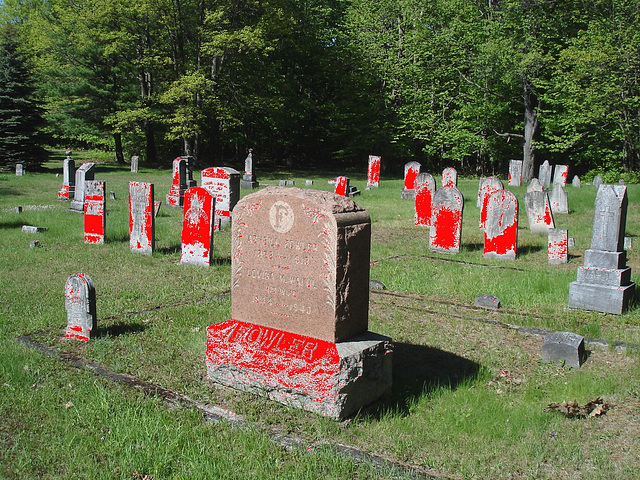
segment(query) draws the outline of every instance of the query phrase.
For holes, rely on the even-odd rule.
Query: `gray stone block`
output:
[[[48,230],[48,228],[35,226],[23,225],[22,228],[22,232],[25,233],[31,233],[29,234],[37,233],[41,233]]]
[[[617,269],[624,268],[626,264],[626,252],[622,251],[618,252],[610,252],[598,250],[588,249],[585,252],[584,267],[591,267],[609,269]]]
[[[385,290],[386,288],[386,286],[381,282],[377,280],[369,280],[369,288],[373,290]]]
[[[576,308],[614,314],[621,314],[627,309],[629,301],[633,296],[635,288],[635,283],[620,287],[601,285],[582,283],[576,282],[571,283],[569,287],[569,308]]]
[[[475,306],[494,309],[498,309],[500,306],[500,299],[495,296],[487,294],[476,296],[475,301]]]
[[[631,276],[631,268],[629,267],[621,269],[608,269],[592,267],[579,267],[577,274],[577,281],[581,283],[594,284],[619,287],[629,285]]]
[[[542,347],[542,361],[546,363],[552,362],[575,368],[579,368],[586,359],[586,353],[584,345],[584,337],[570,332],[554,332],[546,335]]]

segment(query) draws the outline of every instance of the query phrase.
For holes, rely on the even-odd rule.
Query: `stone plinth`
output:
[[[546,363],[551,362],[568,366],[574,368],[579,368],[586,359],[586,352],[584,344],[584,337],[570,332],[555,332],[546,335],[542,347],[542,361]]]

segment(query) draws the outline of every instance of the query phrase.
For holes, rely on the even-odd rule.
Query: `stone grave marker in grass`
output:
[[[539,169],[538,179],[543,187],[548,187],[551,183],[552,167],[546,159],[540,166]]]
[[[67,200],[74,195],[75,189],[75,161],[68,156],[63,160],[63,183],[58,193],[58,199],[63,200]]]
[[[621,314],[627,309],[629,301],[633,296],[636,284],[630,281],[631,269],[626,266],[626,253],[623,247],[628,201],[625,186],[615,185],[601,185],[596,196],[591,244],[590,249],[585,251],[584,266],[578,268],[577,281],[571,283],[569,289],[569,307],[615,314]]]
[[[431,174],[427,173],[420,173],[416,179],[416,190],[414,221],[415,225],[428,227],[431,225],[432,203],[436,188],[435,187],[435,180]]]
[[[581,181],[579,177],[580,176],[574,175],[573,179],[572,180],[572,186],[575,188],[580,188],[581,186]]]
[[[508,181],[508,186],[520,186],[521,182],[522,172],[522,168],[523,162],[520,160],[510,160],[509,164]]]
[[[138,173],[139,169],[139,156],[135,155],[131,157],[131,161],[130,168],[131,173]]]
[[[189,264],[209,267],[213,251],[213,231],[215,211],[215,199],[206,189],[199,187],[192,187],[186,190],[184,198],[184,209],[181,239],[181,250],[180,263]]]
[[[487,217],[484,232],[484,257],[488,258],[515,259],[516,255],[517,232],[518,218],[518,203],[517,198],[512,192],[503,189],[490,194],[487,206]]]
[[[84,213],[85,182],[89,180],[94,180],[95,164],[90,162],[85,162],[76,170],[75,183],[74,198],[70,205],[69,211],[80,213]]]
[[[367,187],[379,187],[381,164],[381,156],[375,155],[369,155],[368,161],[367,180]]]
[[[275,400],[337,419],[343,418],[378,398],[391,387],[391,363],[390,338],[368,332],[369,261],[371,224],[368,213],[348,198],[309,189],[270,187],[245,197],[236,206],[232,228],[232,267],[231,319],[211,326],[207,330],[206,366],[209,378],[219,383],[243,390],[264,394]]]
[[[25,171],[23,164],[19,163],[17,163],[15,167],[15,175],[18,176],[23,176]]]
[[[215,210],[214,231],[223,226],[228,226],[231,222],[231,213],[240,197],[240,173],[235,169],[228,167],[211,167],[204,169],[201,173],[201,183],[202,187],[208,190],[215,199]]]
[[[527,193],[535,191],[543,191],[544,189],[542,185],[538,179],[537,178],[533,178],[527,187]]]
[[[432,206],[432,217],[430,229],[430,241],[429,245],[432,250],[444,253],[459,253],[461,238],[462,217],[464,202],[463,194],[455,187],[442,187],[434,194]]]
[[[487,206],[490,195],[499,190],[503,190],[503,185],[501,180],[496,177],[488,177],[482,184],[480,187],[478,200],[480,201],[480,214],[479,227],[482,231],[485,227],[485,224],[487,216]]]
[[[584,344],[584,337],[570,332],[553,332],[545,336],[542,348],[542,361],[546,363],[551,362],[568,366],[574,368],[579,368],[586,359],[586,352]]]
[[[78,339],[87,341],[95,334],[97,327],[96,304],[96,296],[94,284],[90,277],[84,273],[78,273],[69,276],[65,285],[65,306],[67,314],[67,324],[65,337]]]
[[[596,192],[599,188],[601,184],[602,185],[604,184],[604,180],[599,176],[595,176],[593,180],[593,185],[596,189]]]
[[[141,253],[147,255],[151,255],[155,248],[155,226],[154,203],[154,185],[150,183],[140,182],[129,182],[129,216],[130,248],[132,252]]]
[[[334,189],[334,194],[342,196],[348,196],[349,190],[349,178],[345,176],[339,176],[335,178]]]
[[[455,168],[451,167],[448,167],[443,170],[442,175],[442,186],[449,187],[457,187],[457,172]]]
[[[554,172],[553,183],[562,185],[562,187],[565,187],[567,182],[569,166],[567,165],[555,165]]]
[[[179,207],[183,207],[184,197],[184,193],[187,188],[186,162],[182,157],[178,157],[172,161],[172,183],[169,192],[166,196],[166,203],[168,206]]]
[[[559,183],[554,182],[553,187],[549,195],[550,204],[553,214],[569,214],[568,201],[568,195],[563,185]]]
[[[525,209],[528,219],[531,233],[536,234],[546,234],[548,230],[555,227],[553,216],[547,191],[539,190],[541,191],[532,191],[524,194],[524,199]]]
[[[415,180],[421,169],[421,164],[417,162],[413,161],[405,164],[404,167],[404,177],[403,190],[401,194],[401,199],[415,199]]]
[[[567,263],[568,259],[568,229],[560,229],[552,228],[548,230],[548,262],[551,264],[558,264]]]
[[[240,188],[245,189],[253,189],[258,188],[259,184],[256,180],[256,176],[253,169],[253,162],[252,149],[249,149],[247,157],[245,158],[244,167],[244,171],[240,185]]]
[[[104,181],[91,180],[85,182],[84,223],[84,242],[92,244],[103,244],[105,241],[106,227],[106,201],[105,190],[106,186]]]

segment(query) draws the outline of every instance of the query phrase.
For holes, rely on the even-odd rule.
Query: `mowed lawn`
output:
[[[365,191],[366,158],[358,171],[312,172],[254,168],[261,186],[278,184],[279,179],[290,179],[303,188],[332,189],[327,180],[345,173],[363,193],[353,199],[367,210],[372,218],[371,278],[386,284],[386,291],[370,291],[369,329],[394,339],[394,388],[390,395],[346,421],[336,422],[208,382],[204,361],[206,326],[230,318],[230,229],[215,233],[213,264],[208,268],[179,265],[181,211],[163,205],[156,220],[156,250],[152,257],[130,253],[128,229],[128,181],[133,180],[155,183],[155,199],[163,201],[171,183],[171,171],[142,167],[137,175],[124,167],[99,162],[95,174],[117,198],[107,200],[107,242],[103,245],[84,245],[82,215],[66,211],[70,203],[57,201],[62,159],[59,155],[42,173],[0,174],[0,478],[102,478],[106,479],[229,478],[383,478],[403,475],[354,462],[317,445],[345,444],[449,478],[636,479],[640,470],[640,366],[636,345],[640,345],[640,312],[636,295],[628,312],[619,316],[567,309],[568,290],[590,244],[595,188],[567,186],[570,214],[554,216],[557,228],[567,228],[575,241],[565,265],[547,263],[547,237],[530,235],[522,198],[527,186],[509,188],[519,199],[518,255],[514,261],[483,259],[483,233],[478,229],[477,178],[459,178],[458,185],[465,198],[461,252],[455,256],[430,252],[427,230],[413,225],[413,202],[401,199],[402,179],[382,175],[380,188]],[[16,337],[30,334],[34,340],[121,373],[125,373],[243,416],[249,425],[244,429],[205,420],[199,410],[171,407],[160,399],[114,382],[18,343]],[[526,335],[503,324],[577,333],[609,342],[624,342],[625,349],[590,348],[588,359],[579,371],[541,362],[542,337]],[[97,294],[98,336],[87,343],[61,339],[66,325],[63,292],[69,274],[85,272],[93,279]],[[634,281],[640,266],[640,186],[628,185],[627,233],[634,243],[627,253]],[[575,400],[582,405],[601,396],[611,407],[604,415],[591,418],[569,418],[544,408],[550,403]],[[475,296],[488,293],[499,297],[503,305],[498,312],[473,308]],[[272,441],[275,432],[302,438],[303,448],[287,450]],[[23,224],[49,228],[42,234],[25,234],[20,230]],[[76,166],[93,158],[88,154],[77,154]],[[242,170],[242,158],[229,166]],[[40,247],[30,248],[31,240],[39,240]],[[431,172],[440,186],[440,172]]]

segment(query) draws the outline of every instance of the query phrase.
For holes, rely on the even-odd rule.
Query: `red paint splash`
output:
[[[455,251],[459,250],[460,242],[461,226],[462,214],[461,210],[452,210],[446,207],[441,207],[435,214],[435,218],[432,225],[431,246],[448,251]]]

